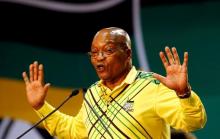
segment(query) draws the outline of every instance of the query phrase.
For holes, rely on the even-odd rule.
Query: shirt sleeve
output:
[[[180,129],[187,132],[190,132],[204,127],[205,124],[207,119],[205,109],[200,99],[196,93],[192,91],[191,90],[191,94],[189,98],[181,99],[176,95],[175,91],[171,90],[162,84],[161,83],[158,87],[157,94],[155,100],[155,109],[159,116],[167,123],[171,126],[176,129]]]
[[[82,107],[81,110],[79,112],[75,117],[64,114],[58,111],[57,111],[48,117],[43,123],[44,126],[51,135],[59,137],[61,139],[78,139],[87,138],[87,134],[86,129],[84,125],[83,120]],[[45,117],[48,114],[52,111],[55,109],[51,106],[51,105],[46,102],[45,103],[40,109],[36,111],[37,115],[41,118]]]

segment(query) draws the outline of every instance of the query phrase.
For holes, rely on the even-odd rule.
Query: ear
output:
[[[126,49],[126,53],[129,58],[131,59],[132,57],[132,53],[131,49]]]

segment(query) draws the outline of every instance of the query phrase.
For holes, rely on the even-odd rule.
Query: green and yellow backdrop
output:
[[[94,34],[100,29],[106,27],[115,26],[123,28],[128,31],[132,39],[133,59],[133,64],[138,68],[159,73],[164,76],[165,72],[159,57],[159,53],[165,46],[176,47],[182,60],[184,51],[189,51],[189,80],[193,90],[197,92],[201,98],[205,106],[207,112],[208,120],[204,129],[194,132],[199,139],[206,139],[210,137],[218,138],[218,126],[220,123],[219,117],[220,111],[219,105],[220,101],[219,75],[220,67],[219,59],[220,53],[220,1],[216,0],[185,0],[181,1],[173,0],[151,0],[147,1],[131,0],[102,1],[96,0],[90,1],[86,0],[73,2],[68,0],[43,2],[31,0],[23,1],[10,0],[0,2],[0,107],[0,114],[1,118],[0,123],[0,138],[5,139],[12,137],[11,133],[16,121],[22,122],[30,124],[36,123],[39,119],[27,102],[25,94],[25,86],[21,75],[23,71],[28,71],[29,64],[35,61],[44,64],[45,70],[45,82],[49,82],[52,84],[47,97],[47,101],[56,107],[70,94],[73,89],[83,88],[87,88],[94,82],[98,80],[87,55]],[[66,103],[60,110],[71,115],[75,115],[78,111],[82,102],[82,95],[81,93]],[[18,130],[13,135],[18,135],[26,129],[26,125],[22,130]],[[45,134],[44,130],[39,133]],[[49,137],[44,135],[44,139]]]

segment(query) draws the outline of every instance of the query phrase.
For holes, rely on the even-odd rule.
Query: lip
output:
[[[96,71],[101,72],[103,72],[105,69],[105,65],[101,63],[100,64],[96,64],[95,69],[96,67]]]

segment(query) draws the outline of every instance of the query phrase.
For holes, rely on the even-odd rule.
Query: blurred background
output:
[[[32,108],[28,105],[25,94],[25,88],[21,75],[23,71],[28,71],[29,64],[35,61],[44,64],[45,70],[45,82],[49,82],[52,84],[47,97],[47,101],[56,107],[69,95],[72,89],[87,88],[98,79],[87,55],[94,35],[97,31],[105,27],[115,26],[123,28],[130,34],[133,44],[133,63],[137,68],[155,72],[165,75],[165,71],[159,57],[159,53],[165,46],[176,47],[182,60],[184,51],[189,51],[189,80],[193,90],[197,92],[201,98],[206,108],[208,119],[207,123],[204,129],[193,132],[199,139],[206,139],[212,137],[217,138],[218,134],[218,130],[220,109],[217,107],[220,100],[219,76],[220,66],[218,57],[220,50],[220,0],[104,0],[49,0],[45,1],[41,0],[0,0],[0,108],[0,139],[11,139],[16,137],[39,120]],[[82,103],[82,92],[66,103],[59,111],[72,115],[76,115]],[[47,138],[51,138],[45,130],[40,127],[38,127],[23,137],[25,138],[39,139]]]

